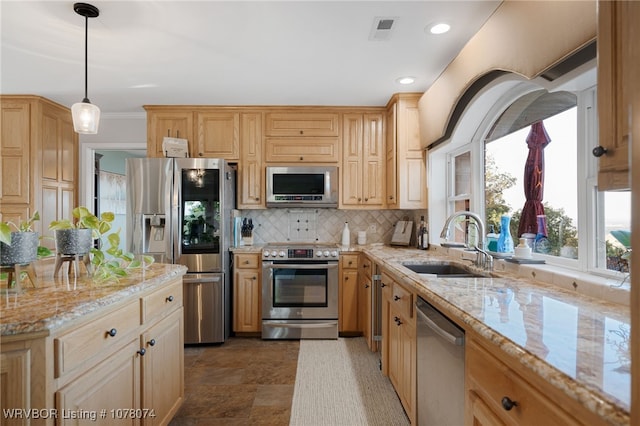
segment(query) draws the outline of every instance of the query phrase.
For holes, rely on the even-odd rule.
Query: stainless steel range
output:
[[[305,244],[292,243],[267,246],[262,253],[263,284],[262,289],[262,339],[338,339],[338,268],[339,252],[337,245]]]

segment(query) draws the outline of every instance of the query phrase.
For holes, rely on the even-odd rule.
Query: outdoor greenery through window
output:
[[[630,227],[630,192],[611,192],[599,193],[594,189],[596,232],[585,229],[579,232],[587,213],[579,214],[580,201],[578,179],[580,172],[578,168],[578,107],[574,107],[542,120],[550,141],[543,149],[543,161],[540,165],[543,173],[542,196],[549,250],[545,255],[567,260],[579,260],[581,249],[589,246],[579,244],[579,236],[595,240],[595,261],[590,268],[628,272],[627,258],[629,249],[628,234]],[[510,230],[516,244],[520,236],[518,230],[524,205],[526,200],[524,179],[525,165],[529,151],[526,140],[532,126],[526,127],[487,143],[485,147],[485,211],[488,230],[492,225],[497,234],[500,230],[500,218],[503,213],[511,216]],[[581,172],[588,176],[589,170]]]

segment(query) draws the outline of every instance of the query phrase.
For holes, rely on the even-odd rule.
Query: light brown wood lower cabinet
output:
[[[2,409],[44,410],[57,409],[57,416],[15,422],[0,415],[0,424],[62,425],[73,424],[96,424],[167,425],[184,400],[183,318],[182,277],[174,279],[161,288],[140,294],[87,315],[69,323],[50,334],[2,336],[1,341],[1,367]],[[73,416],[89,416],[79,420]]]
[[[360,333],[362,330],[359,323],[359,296],[358,273],[358,264],[359,254],[341,254],[339,264],[340,289],[339,290],[339,333]]]
[[[261,269],[260,253],[245,253],[234,255],[233,296],[233,305],[234,309],[233,318],[233,332],[250,332],[252,333],[261,331]]]
[[[382,353],[383,373],[388,376],[394,388],[411,423],[415,424],[416,412],[416,322],[413,310],[413,293],[383,273],[382,277],[383,289],[383,314],[382,322],[383,344]]]
[[[488,344],[483,344],[479,338],[470,337],[467,332],[465,355],[466,418],[465,423],[469,425],[542,425],[548,426],[591,425],[605,425],[602,420],[590,414],[577,402],[557,394],[548,384],[531,374],[520,374],[500,360],[497,356],[504,357]]]

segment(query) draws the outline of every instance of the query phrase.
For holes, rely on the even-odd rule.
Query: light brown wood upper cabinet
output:
[[[146,107],[147,113],[147,157],[164,157],[163,148],[163,138],[168,137],[188,139],[189,147],[189,155],[193,157],[193,112],[185,110],[157,110]]]
[[[197,158],[222,158],[236,162],[239,158],[240,144],[239,137],[240,111],[228,108],[189,106],[143,106],[147,112],[147,157],[165,157],[162,147],[164,137],[169,137],[187,139],[190,157]]]
[[[47,228],[48,223],[63,217],[70,217],[77,200],[78,156],[78,137],[73,128],[71,113],[68,108],[38,96],[20,96],[0,95],[2,125],[0,147],[1,160],[0,173],[2,180],[0,196],[0,211],[3,220],[10,220],[14,222],[25,220],[37,210],[40,214],[40,221],[35,223],[35,229],[41,236],[54,235]],[[53,239],[42,239],[42,245],[53,247]]]
[[[383,127],[383,113],[346,113],[342,115],[343,131],[343,154],[341,172],[341,200],[343,208],[381,208],[385,201],[384,181],[385,163],[385,149]]]
[[[427,208],[426,166],[426,154],[420,144],[420,137],[418,103],[421,93],[400,93],[394,95],[387,105],[386,130],[386,204],[388,208],[399,209],[420,209]]]
[[[316,163],[338,163],[340,158],[339,117],[337,113],[302,110],[303,111],[274,111],[265,113],[265,162],[289,163],[293,162]]]
[[[265,208],[264,183],[263,148],[262,113],[258,112],[241,113],[240,132],[240,147],[241,159],[238,163],[237,187],[239,191],[237,195],[237,209],[248,209]]]
[[[240,115],[238,112],[216,111],[206,111],[202,112],[196,112],[195,118],[197,129],[197,137],[194,152],[190,155],[194,157],[223,158],[227,160],[238,160],[239,156],[239,119]]]
[[[630,19],[632,15],[627,9],[633,7],[630,2],[599,1],[598,6],[598,105],[599,127],[599,146],[607,152],[593,150],[595,155],[599,155],[598,187],[599,191],[630,189],[629,164],[629,147],[630,129],[628,117],[629,97],[628,88],[630,79],[638,79],[637,75],[631,75],[633,58],[626,52],[632,39],[630,32],[631,26],[638,24]]]

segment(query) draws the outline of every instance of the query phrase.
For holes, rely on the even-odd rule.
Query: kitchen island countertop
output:
[[[135,270],[128,276],[115,283],[98,284],[85,274],[81,274],[77,277],[60,273],[54,277],[52,263],[47,261],[37,261],[36,266],[36,287],[32,287],[27,277],[22,283],[22,290],[18,292],[5,292],[1,294],[0,325],[0,336],[7,336],[32,333],[42,333],[49,334],[52,330],[63,326],[69,322],[107,306],[124,300],[132,295],[160,287],[173,278],[186,274],[187,268],[181,265],[161,264],[152,264],[146,269]]]
[[[630,354],[629,349],[630,311],[628,306],[600,300],[555,286],[501,272],[486,278],[439,278],[415,273],[404,267],[402,262],[457,261],[433,251],[372,245],[357,248],[369,256],[397,280],[412,287],[415,292],[444,312],[465,329],[472,330],[517,360],[524,366],[610,424],[623,425],[630,423]]]

